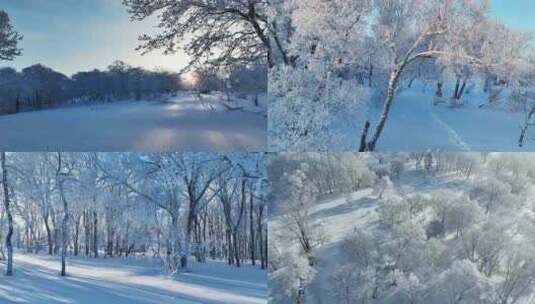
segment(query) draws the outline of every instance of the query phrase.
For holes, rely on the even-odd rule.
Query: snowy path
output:
[[[382,137],[379,142],[378,151],[424,151],[428,150],[441,151],[531,151],[535,150],[535,142],[531,139],[534,134],[530,134],[524,148],[519,148],[517,142],[520,134],[519,125],[522,120],[522,114],[498,109],[479,108],[472,104],[479,104],[479,97],[466,96],[467,101],[476,98],[474,103],[458,108],[452,109],[444,105],[433,106],[429,94],[425,94],[416,89],[410,89],[402,92],[396,97]],[[370,110],[369,117],[373,120],[378,118],[381,109],[374,108]]]
[[[17,151],[170,151],[204,151],[208,150],[229,151],[262,151],[266,149],[266,132],[267,126],[266,117],[260,114],[241,111],[227,111],[223,107],[210,104],[214,101],[200,101],[188,97],[170,102],[121,102],[92,106],[83,106],[48,110],[0,116],[0,150]]]
[[[446,123],[432,110],[430,112],[432,118],[449,133],[449,141],[455,144],[460,150],[464,152],[468,152],[472,151],[470,147],[469,146],[453,128]]]
[[[138,261],[115,259],[70,259],[67,268],[69,276],[64,278],[58,276],[60,264],[57,257],[16,254],[14,262],[16,274],[13,278],[0,277],[0,303],[33,303],[38,304],[81,303],[109,303],[186,304],[199,303],[214,304],[231,303],[258,304],[267,302],[267,280],[265,272],[248,266],[239,269],[230,267],[223,263],[213,262],[192,265],[192,272],[183,274],[174,279],[162,275],[159,268]]]
[[[470,151],[469,147],[464,141],[459,133],[441,119],[438,107],[433,106],[429,100],[422,100],[422,94],[412,91],[407,91],[400,94],[394,102],[392,109],[379,145],[381,151],[425,151],[429,149],[433,150],[454,151]],[[378,109],[373,109],[371,113],[372,117],[379,117]]]

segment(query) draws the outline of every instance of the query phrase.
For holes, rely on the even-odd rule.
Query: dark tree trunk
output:
[[[465,91],[466,87],[466,80],[464,80],[460,89],[458,93],[458,98],[456,99],[461,99],[461,98]]]
[[[232,243],[232,239],[230,231],[230,229],[226,229],[227,247],[228,260],[228,264],[231,265],[234,263],[233,256],[234,258]]]
[[[368,86],[371,88],[373,85],[372,81],[373,77],[373,75],[374,67],[372,63],[369,64],[368,77]]]
[[[238,241],[237,233],[238,232],[234,231],[233,235],[234,243],[233,241],[234,249],[234,254],[235,258],[234,259],[237,267],[240,267],[240,261]]]
[[[77,256],[78,256],[79,250],[79,229],[80,221],[80,217],[79,215],[75,223],[75,228],[73,240],[74,250],[74,255]]]
[[[256,251],[255,244],[254,221],[253,220],[254,201],[252,185],[251,187],[251,194],[249,198],[249,213],[250,243],[250,249],[252,265],[254,266],[256,262],[255,255],[255,249]]]
[[[48,211],[44,217],[44,222],[47,235],[48,250],[48,254],[51,255],[53,254],[53,244],[51,231],[48,220],[49,220],[49,214]]]
[[[459,99],[458,94],[459,94],[460,84],[460,80],[459,76],[456,80],[455,91],[454,89],[454,94],[453,98],[458,99]]]
[[[441,82],[437,82],[437,90],[435,94],[436,97],[443,97],[442,86],[443,88],[443,83]]]
[[[90,247],[91,233],[91,222],[89,216],[89,212],[90,211],[86,210],[84,212],[84,230],[85,236],[84,240],[85,244],[84,246],[85,250],[85,256],[89,256]]]
[[[2,181],[3,190],[4,194],[4,208],[7,216],[8,224],[8,230],[5,241],[7,253],[6,276],[13,276],[13,249],[12,245],[13,225],[13,218],[11,213],[10,204],[10,199],[8,183],[8,174],[6,166],[6,156],[5,152],[1,152]]]
[[[93,254],[95,258],[98,258],[98,221],[97,212],[95,211],[93,211]]]

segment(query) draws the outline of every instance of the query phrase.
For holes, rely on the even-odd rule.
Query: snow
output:
[[[192,262],[190,272],[180,274],[173,278],[161,273],[161,267],[148,259],[102,258],[97,259],[77,257],[69,257],[67,266],[68,276],[63,278],[59,276],[60,261],[57,257],[16,253],[14,257],[15,275],[11,278],[0,276],[0,303],[33,303],[37,304],[74,303],[110,303],[119,304],[123,303],[184,304],[202,303],[211,304],[234,303],[254,304],[267,302],[267,285],[265,272],[257,267],[246,265],[240,268],[229,266],[222,262],[210,261],[205,264]]]
[[[21,151],[128,151],[136,150],[145,151],[204,151],[208,150],[229,151],[262,151],[266,149],[267,137],[266,133],[267,125],[266,118],[261,110],[251,111],[247,108],[231,111],[223,106],[220,99],[203,95],[201,100],[189,94],[182,94],[173,98],[156,102],[144,101],[118,102],[89,106],[78,106],[0,116],[0,150]]]
[[[417,85],[410,89],[405,88],[395,99],[383,134],[378,144],[378,150],[388,152],[413,151],[425,151],[429,149],[439,151],[463,152],[468,151],[510,152],[535,150],[535,143],[528,134],[528,140],[523,148],[518,147],[518,139],[520,135],[520,125],[523,120],[523,113],[512,112],[502,108],[479,108],[479,105],[484,103],[484,96],[475,92],[464,97],[465,103],[462,107],[450,108],[443,104],[433,106],[432,88],[427,88],[426,93]],[[372,107],[369,112],[369,118],[373,121],[377,120],[382,110],[380,107]],[[447,95],[450,91],[445,91]]]
[[[372,189],[368,189],[348,194],[323,201],[312,209],[311,218],[316,220],[321,221],[322,229],[325,239],[329,242],[335,242],[339,241],[352,232],[355,227],[363,225],[377,219],[376,209],[377,205],[374,199],[371,198]]]

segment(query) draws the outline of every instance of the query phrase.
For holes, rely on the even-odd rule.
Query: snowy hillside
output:
[[[260,304],[266,302],[267,287],[265,271],[246,265],[242,268],[233,267],[220,262],[209,262],[205,264],[193,263],[190,272],[177,275],[174,279],[162,273],[157,261],[150,258],[110,258],[104,259],[80,258],[70,257],[69,275],[66,279],[58,277],[59,260],[55,257],[43,255],[28,255],[19,253],[15,255],[15,263],[19,266],[12,278],[0,277],[0,303],[27,303],[44,304],[75,303],[79,304],[100,303],[192,304],[197,303],[215,304],[232,303]]]
[[[284,162],[292,164],[286,172],[291,180],[285,190],[300,192],[287,194],[287,200],[277,203],[278,214],[271,223],[271,258],[273,262],[269,278],[270,303],[487,303],[528,304],[535,298],[535,233],[535,206],[529,198],[535,195],[534,162],[524,155],[436,154],[409,155],[381,154],[355,157],[353,169],[362,173],[364,164],[374,173],[375,177],[355,179],[350,177],[351,170],[333,174],[338,168],[347,166],[350,154],[333,156],[288,156]],[[373,187],[364,186],[355,191],[351,180],[372,181]],[[315,203],[306,203],[295,198],[309,198],[314,193]],[[320,190],[322,182],[330,185],[330,191]],[[317,169],[323,167],[323,172],[317,176]],[[294,246],[288,247],[289,239]]]
[[[0,116],[0,127],[3,131],[0,140],[0,149],[15,151],[129,151],[133,150],[144,151],[200,151],[209,150],[232,151],[264,151],[266,144],[266,124],[265,109],[261,105],[256,107],[252,104],[230,111],[218,96],[203,95],[199,98],[190,94],[182,94],[176,97],[159,102],[139,101],[80,106]],[[242,100],[231,100],[231,104],[236,103],[246,103]]]

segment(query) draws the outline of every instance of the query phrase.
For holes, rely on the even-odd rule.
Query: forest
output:
[[[535,206],[530,198],[535,188],[535,159],[532,154],[504,153],[426,153],[393,153],[283,154],[270,161],[268,170],[273,189],[270,195],[269,301],[273,303],[435,303],[530,304],[535,300]]]
[[[69,275],[69,258],[79,256],[97,259],[119,257],[126,258],[143,256],[156,262],[165,273],[178,275],[189,270],[191,262],[204,263],[208,260],[220,260],[237,267],[247,264],[263,269],[267,267],[267,239],[265,190],[267,185],[265,170],[265,156],[261,153],[87,153],[2,153],[1,171],[2,201],[0,218],[1,258],[6,261],[6,275],[17,276],[17,263],[12,262],[17,255],[44,254],[58,257],[57,271],[62,276]]]

